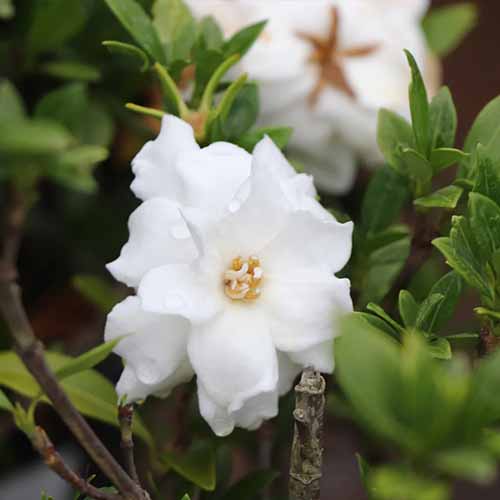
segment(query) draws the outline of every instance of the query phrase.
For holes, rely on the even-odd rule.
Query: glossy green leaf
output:
[[[399,312],[402,320],[405,327],[414,327],[416,322],[419,306],[410,292],[406,290],[401,290],[399,294],[399,298],[398,302]]]
[[[243,57],[263,31],[268,21],[261,21],[261,22],[248,26],[233,35],[224,45],[224,50],[223,50],[225,58],[229,57],[237,53],[240,57]]]
[[[97,372],[92,370],[87,370],[76,374],[62,381],[62,386],[77,409],[84,415],[118,427],[117,410],[117,396],[113,386],[107,379]],[[40,387],[26,369],[18,357],[12,352],[0,352],[0,386],[4,386],[29,398],[36,398],[40,393]],[[53,352],[46,352],[46,359],[51,369],[56,371],[71,362],[73,358],[65,355]],[[150,446],[153,447],[153,440],[138,415],[134,419],[134,432]]]
[[[21,120],[25,117],[26,113],[24,104],[20,95],[14,85],[8,80],[5,79],[0,81],[0,125],[5,122],[9,122]]]
[[[500,95],[489,102],[481,111],[476,118],[466,138],[464,145],[464,151],[471,154],[475,149],[478,143],[487,146],[495,136],[500,128]]]
[[[433,295],[441,295],[445,298],[435,307],[433,316],[429,318],[429,331],[438,331],[452,318],[461,295],[463,287],[463,282],[458,273],[451,271],[442,277],[432,288],[429,294],[429,298]]]
[[[216,484],[216,469],[215,465],[216,459],[214,447],[210,442],[197,441],[188,451],[182,454],[172,451],[164,452],[161,456],[162,463],[176,471],[181,476],[206,491],[214,491]]]
[[[229,488],[220,498],[220,500],[253,500],[261,497],[263,490],[267,488],[279,475],[278,472],[271,470],[259,470],[252,472]]]
[[[366,322],[370,325],[376,329],[381,331],[399,341],[401,337],[401,331],[394,328],[380,317],[374,314],[361,312],[353,312],[352,315]]]
[[[104,343],[96,347],[73,359],[55,371],[55,375],[58,380],[63,380],[73,375],[92,368],[106,359],[111,353],[115,347],[123,338],[119,338]]]
[[[436,359],[441,360],[450,360],[452,357],[452,351],[451,346],[449,342],[446,338],[434,336],[427,339],[427,348],[431,356]]]
[[[137,43],[151,56],[153,60],[162,64],[166,64],[166,59],[164,49],[157,31],[151,19],[146,13],[140,4],[134,0],[105,0],[105,2],[123,26]]]
[[[18,121],[10,123],[0,123],[0,153],[12,155],[36,155],[56,153],[65,149],[72,143],[74,139],[64,127],[53,121],[47,120],[33,120],[29,121]]]
[[[452,148],[440,148],[432,150],[430,158],[430,162],[435,172],[438,172],[453,165],[460,163],[467,160],[469,156],[467,153],[464,153],[460,150]]]
[[[418,196],[427,191],[430,187],[431,180],[433,176],[433,169],[429,161],[420,153],[410,148],[404,148],[400,153],[401,161],[397,170],[402,174],[410,178],[413,184],[415,194]]]
[[[470,225],[481,252],[482,258],[489,260],[494,252],[500,247],[500,207],[494,201],[479,193],[473,192],[469,194],[469,203]]]
[[[410,108],[412,119],[412,127],[418,152],[426,158],[429,156],[431,147],[430,114],[427,93],[423,79],[417,64],[413,56],[409,51],[405,50],[408,62],[411,69],[412,78],[409,90]]]
[[[364,231],[368,233],[376,233],[386,228],[397,219],[404,204],[409,197],[408,185],[406,180],[400,175],[392,169],[387,167],[382,167],[373,174],[363,199],[361,211],[361,223]]]
[[[39,68],[41,72],[53,77],[65,80],[77,80],[88,82],[95,82],[99,80],[101,76],[98,68],[94,66],[77,61],[67,61],[62,60],[58,61],[54,61],[42,64]]]
[[[402,326],[391,318],[383,309],[383,308],[373,303],[369,303],[366,307],[366,309],[377,315],[390,325],[394,330],[401,334],[405,331]]]
[[[487,157],[483,148],[478,146],[476,157],[476,176],[473,191],[481,194],[491,199],[500,205],[500,168]]]
[[[463,189],[461,187],[450,185],[436,191],[426,196],[413,200],[416,206],[428,208],[440,208],[455,209],[463,193]]]
[[[400,159],[399,151],[403,148],[410,148],[414,146],[415,142],[411,125],[402,117],[396,113],[387,109],[381,108],[378,114],[377,137],[378,145],[385,159],[390,166],[398,170]]]
[[[433,331],[436,316],[440,306],[444,300],[444,295],[439,293],[432,293],[425,299],[419,307],[415,323],[417,329],[425,332],[429,332]]]
[[[0,409],[12,412],[14,411],[14,408],[12,404],[5,394],[1,389],[0,391]]]
[[[73,285],[86,299],[100,308],[102,312],[107,314],[118,302],[124,298],[123,295],[115,290],[110,283],[98,276],[89,274],[80,274],[75,276],[74,276],[72,281]]]
[[[88,15],[88,11],[84,3],[79,0],[39,0],[33,4],[31,15],[31,21],[26,38],[26,42],[29,50],[33,53],[56,49],[61,46],[64,42],[77,34],[84,26]]]
[[[441,87],[438,93],[432,98],[429,108],[429,117],[432,134],[431,145],[432,149],[443,148],[452,148],[454,145],[457,126],[457,117],[456,110],[451,93],[447,87]]]
[[[423,27],[429,47],[439,56],[445,56],[456,48],[466,36],[476,25],[478,16],[477,7],[471,2],[464,2],[455,4],[438,7],[432,9],[423,20]]]
[[[463,333],[459,334],[447,335],[445,338],[450,344],[453,348],[457,348],[476,347],[480,339],[479,334],[475,333]]]
[[[148,56],[143,50],[138,47],[134,45],[118,41],[108,40],[101,43],[112,53],[116,53],[121,54],[135,58],[140,64],[140,70],[143,72],[150,68],[150,61]]]
[[[275,143],[278,148],[283,149],[286,147],[293,133],[293,129],[289,127],[269,127],[267,128],[262,128],[246,133],[239,138],[238,145],[251,153],[258,142],[260,142],[266,135]]]
[[[220,50],[224,43],[224,36],[222,31],[216,21],[212,16],[207,16],[202,19],[199,24],[198,28],[200,33],[203,38],[206,47],[210,50]]]

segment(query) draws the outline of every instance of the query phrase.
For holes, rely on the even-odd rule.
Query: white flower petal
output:
[[[292,387],[293,383],[297,376],[301,372],[303,364],[298,363],[294,362],[288,354],[278,351],[279,375],[278,393],[281,396],[289,392]]]
[[[155,197],[162,196],[175,200],[179,198],[181,188],[175,167],[178,157],[181,153],[200,150],[195,140],[193,129],[189,124],[178,118],[171,115],[165,115],[162,120],[162,125],[160,133],[156,140],[148,142],[136,156],[132,163],[132,168],[135,175],[131,188],[137,197],[143,200]]]
[[[222,273],[203,273],[198,265],[186,265],[181,264],[164,266],[151,270],[142,280],[138,290],[138,294],[146,311],[154,312],[160,314],[175,314],[188,319],[194,323],[207,321],[214,317],[221,308],[224,298],[222,282]]]
[[[188,228],[176,205],[165,198],[154,198],[141,204],[131,215],[129,221],[129,240],[123,247],[119,258],[107,265],[108,269],[115,278],[131,287],[137,287],[143,276],[151,269],[166,264],[180,262],[191,262],[197,255],[197,251],[193,242]]]
[[[105,341],[112,340],[122,336],[126,336],[115,347],[114,352],[122,357],[126,361],[128,369],[133,371],[138,381],[146,385],[155,385],[160,384],[172,375],[184,361],[187,355],[187,338],[189,330],[189,323],[183,317],[150,313],[144,310],[138,297],[133,296],[126,299],[115,306],[108,316],[105,331]]]
[[[350,282],[346,279],[341,279],[321,273],[299,273],[294,275],[292,271],[288,276],[268,278],[260,299],[267,309],[271,317],[271,333],[275,344],[278,349],[287,353],[301,351],[322,342],[332,339],[335,334],[335,321],[337,317],[352,311],[352,301],[350,295]]]
[[[276,352],[269,331],[268,321],[258,308],[248,304],[234,304],[211,322],[194,328],[188,342],[188,351],[190,360],[199,380],[206,390],[211,399],[230,413],[238,411],[251,398],[259,394],[276,390],[278,381],[278,366]]]
[[[333,340],[330,340],[300,351],[288,352],[289,358],[302,367],[312,367],[315,369],[324,373],[332,373],[334,368]]]
[[[289,216],[285,227],[259,254],[263,265],[272,275],[283,274],[293,277],[293,272],[305,269],[312,269],[323,270],[330,273],[335,273],[341,270],[347,263],[351,255],[353,222],[348,222],[343,224],[336,221],[333,217],[329,220],[321,220],[310,212],[298,211]]]

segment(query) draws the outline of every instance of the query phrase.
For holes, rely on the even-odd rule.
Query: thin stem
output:
[[[14,344],[14,348],[26,367],[37,381],[62,419],[88,454],[119,490],[125,500],[137,500],[146,498],[146,493],[128,476],[73,405],[46,362],[42,345],[36,338],[29,322],[21,300],[21,290],[15,282],[17,276],[16,261],[27,209],[27,204],[21,192],[12,185],[6,215],[5,232],[0,263],[0,309],[9,328]]]
[[[306,368],[302,374],[300,382],[295,388],[296,398],[296,407],[293,414],[295,420],[290,469],[289,496],[290,500],[320,500],[320,483],[322,463],[322,451],[323,421],[325,402],[325,381],[321,374],[311,368]]]
[[[137,484],[140,484],[134,458],[134,447],[132,426],[134,413],[134,404],[125,404],[127,405],[120,406],[118,412],[121,434],[121,447],[123,451],[127,471]]]
[[[58,475],[76,489],[85,495],[97,500],[120,500],[122,497],[116,494],[107,493],[98,489],[92,485],[74,471],[66,464],[61,456],[56,450],[50,439],[41,427],[36,427],[35,431],[31,438],[33,446],[38,452],[44,460],[45,464]]]

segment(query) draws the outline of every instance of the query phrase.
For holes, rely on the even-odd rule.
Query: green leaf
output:
[[[476,6],[470,2],[464,2],[451,5],[443,6],[432,9],[423,20],[423,27],[427,42],[432,51],[441,57],[445,56],[454,50],[462,41],[465,37],[476,25],[478,15]]]
[[[14,17],[15,11],[14,5],[12,4],[12,0],[0,0],[0,19],[7,20],[12,19],[10,18]]]
[[[24,104],[20,95],[14,85],[8,80],[5,79],[0,82],[0,125],[5,122],[10,122],[25,119],[26,112]]]
[[[166,56],[160,38],[152,21],[140,4],[133,0],[105,0],[105,2],[123,26],[137,43],[151,56],[153,60],[162,64],[166,64]]]
[[[26,36],[26,42],[29,51],[33,53],[42,52],[59,48],[64,42],[77,34],[84,26],[88,16],[88,12],[84,3],[79,0],[39,0],[32,6],[31,19],[31,23]]]
[[[449,148],[440,148],[432,150],[430,158],[430,162],[435,172],[438,172],[455,164],[460,163],[468,159],[469,155],[457,149]]]
[[[361,454],[356,453],[356,457],[358,469],[363,486],[366,492],[370,495],[368,480],[371,469],[369,463],[365,460]],[[368,497],[371,498],[371,496]]]
[[[73,139],[66,129],[54,121],[44,120],[33,120],[29,121],[18,121],[10,123],[4,123],[0,124],[0,153],[15,155],[40,155],[60,152],[70,145]]]
[[[168,62],[188,59],[192,48],[196,40],[197,34],[197,28],[196,23],[189,9],[183,0],[156,0],[152,8],[153,18],[153,23],[165,48]]]
[[[58,380],[63,380],[73,375],[92,368],[106,359],[111,353],[115,347],[122,339],[122,337],[106,342],[96,347],[73,359],[55,371],[55,375]]]
[[[481,194],[493,200],[498,204],[500,203],[500,169],[498,165],[493,163],[486,155],[483,147],[478,147],[476,157],[477,166],[476,167],[476,177],[473,189],[473,191]]]
[[[99,276],[87,274],[80,274],[75,276],[74,276],[72,281],[73,285],[86,299],[100,308],[102,312],[107,314],[119,301],[123,299],[123,295],[115,290],[108,282]]]
[[[435,319],[440,306],[444,300],[444,295],[437,293],[433,293],[428,296],[420,306],[418,312],[416,319],[415,325],[417,329],[426,332],[432,332],[433,330]]]
[[[434,172],[430,163],[422,154],[410,148],[406,148],[400,151],[401,161],[397,170],[403,175],[407,176],[413,181],[414,191],[417,196],[425,192],[429,189],[431,180]]]
[[[444,338],[455,348],[473,347],[477,346],[480,339],[480,335],[476,333],[463,333],[459,334],[448,335]]]
[[[485,260],[489,260],[493,254],[500,246],[500,207],[494,201],[479,193],[473,192],[469,194],[469,203],[468,207],[470,216],[470,225],[481,251],[481,255]]]
[[[397,340],[400,340],[401,331],[395,329],[388,323],[378,316],[369,313],[359,312],[355,312],[351,315],[359,319],[365,321],[370,325],[376,329],[384,333]]]
[[[14,411],[14,408],[12,404],[5,394],[1,389],[0,391],[0,409],[12,412]]]
[[[430,114],[427,93],[423,79],[415,59],[409,51],[405,50],[409,65],[411,69],[412,78],[409,89],[410,108],[412,119],[412,126],[418,152],[422,154],[425,158],[429,157],[431,146],[430,123]]]
[[[457,117],[456,110],[451,93],[447,87],[442,87],[431,101],[429,109],[429,117],[432,134],[431,145],[431,149],[448,148],[454,147],[457,125]]]
[[[452,357],[452,353],[451,346],[448,340],[445,338],[434,336],[427,339],[427,347],[430,354],[433,358],[441,360],[450,360]]]
[[[124,55],[133,57],[140,62],[140,71],[144,72],[148,70],[150,66],[150,61],[148,56],[143,50],[138,47],[134,45],[117,41],[108,40],[101,43],[112,53],[124,54]]]
[[[406,290],[401,290],[399,294],[399,312],[402,320],[406,328],[415,326],[416,321],[419,308],[419,306],[410,292]]]
[[[101,77],[99,69],[95,66],[77,61],[62,61],[54,61],[42,64],[39,68],[41,72],[53,77],[65,80],[77,80],[89,82],[97,82]]]
[[[438,331],[452,318],[462,292],[463,282],[458,273],[451,271],[442,277],[432,288],[428,296],[441,295],[445,298],[434,308],[434,315],[429,318],[430,322],[428,327],[430,331]]]
[[[262,21],[260,22],[246,27],[233,35],[224,45],[224,57],[227,58],[235,54],[239,54],[240,58],[244,56],[262,32],[268,21]]]
[[[270,470],[259,470],[252,472],[229,488],[222,496],[219,500],[253,500],[261,497],[262,491],[268,487],[279,475],[278,472]]]
[[[436,191],[426,196],[414,200],[414,205],[427,208],[440,208],[455,209],[463,193],[463,189],[461,187],[450,185]]]
[[[414,146],[415,142],[412,129],[409,123],[402,117],[396,113],[385,108],[381,108],[378,114],[377,139],[378,145],[385,159],[390,166],[397,170],[401,161],[399,151],[403,148],[410,148]]]
[[[495,478],[496,472],[496,465],[495,461],[491,455],[478,447],[470,447],[466,448],[459,448],[445,451],[437,454],[433,461],[435,466],[443,472],[449,475],[485,484],[490,482]]]
[[[464,145],[464,151],[471,154],[476,148],[478,143],[480,143],[486,147],[494,138],[500,128],[500,95],[488,103],[481,111],[476,118],[466,138]]]
[[[404,328],[395,321],[378,305],[373,303],[369,303],[366,307],[366,309],[377,315],[390,325],[394,330],[400,334],[404,332]]]
[[[220,28],[215,19],[211,16],[207,16],[202,19],[199,24],[198,28],[204,41],[205,45],[208,50],[221,50],[224,43],[224,36]]]
[[[408,469],[396,466],[382,466],[373,470],[369,479],[369,490],[372,491],[376,500],[450,500],[450,495],[449,488],[446,482],[420,476]]]
[[[214,491],[216,484],[216,469],[215,465],[216,461],[215,451],[212,444],[208,442],[197,441],[186,453],[180,455],[176,452],[165,451],[161,456],[161,461],[167,466],[172,468],[181,476],[200,487],[202,489],[208,491]]]
[[[170,112],[184,118],[189,115],[189,111],[179,90],[175,82],[169,73],[167,68],[158,63],[154,63],[154,67],[161,85],[162,90],[165,100],[167,101]]]
[[[117,409],[117,396],[113,386],[107,379],[94,370],[88,370],[76,374],[62,381],[62,386],[75,406],[82,414],[114,426],[118,427]],[[0,385],[4,386],[29,398],[37,398],[41,391],[40,387],[24,366],[18,357],[12,352],[0,352]],[[65,355],[53,352],[46,352],[45,356],[50,368],[55,372],[74,359]],[[145,427],[138,415],[134,419],[134,433],[152,448],[154,440]]]
[[[289,127],[268,127],[266,128],[262,128],[243,134],[238,141],[238,145],[251,153],[258,142],[260,142],[266,135],[275,143],[278,148],[283,149],[286,147],[293,133],[293,129]]]
[[[361,223],[364,231],[368,233],[376,233],[386,228],[397,219],[404,204],[409,197],[409,193],[406,179],[390,168],[384,166],[376,171],[373,175],[371,179],[362,202],[361,213]]]

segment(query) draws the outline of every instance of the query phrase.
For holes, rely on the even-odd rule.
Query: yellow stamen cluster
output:
[[[251,301],[256,299],[260,296],[261,292],[260,286],[263,278],[263,272],[258,258],[252,256],[246,260],[241,257],[238,257],[232,260],[230,268],[224,274],[224,289],[227,296],[233,300]]]

